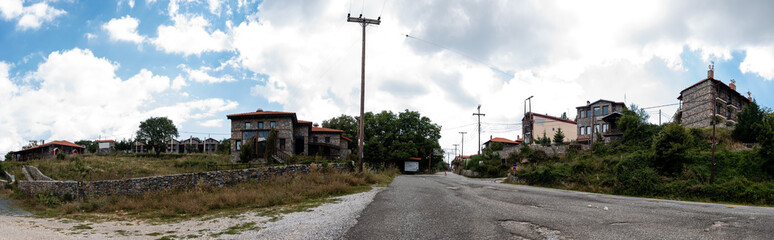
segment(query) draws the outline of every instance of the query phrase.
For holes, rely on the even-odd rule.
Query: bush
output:
[[[545,165],[541,166],[533,166],[520,170],[516,174],[519,178],[524,179],[527,184],[554,185],[568,176],[564,169],[558,168],[552,165]]]
[[[655,168],[659,170],[660,173],[667,175],[673,175],[680,172],[686,160],[684,154],[687,149],[691,141],[690,136],[682,125],[675,123],[670,123],[663,128],[661,132],[654,138],[652,146],[654,152],[654,156],[653,160]]]
[[[643,152],[639,152],[631,156],[624,158],[613,169],[615,182],[612,191],[617,194],[622,194],[638,196],[651,196],[659,194],[661,182],[658,174],[649,164],[649,159],[652,157]]]
[[[66,154],[62,151],[57,151],[56,154],[56,159],[60,160],[64,160],[66,158]]]

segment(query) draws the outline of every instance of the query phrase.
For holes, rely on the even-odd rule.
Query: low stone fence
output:
[[[113,195],[136,196],[155,191],[164,191],[202,186],[215,186],[220,187],[248,181],[264,181],[278,176],[310,173],[313,170],[326,167],[322,165],[312,164],[308,165],[294,165],[245,169],[216,171],[136,178],[117,180],[93,181],[84,182],[70,181],[18,181],[18,190],[32,197],[37,193],[52,193],[66,198],[79,199],[84,196],[102,196]],[[329,169],[340,172],[351,171],[350,163],[332,163],[327,166]]]
[[[30,178],[34,181],[55,181],[55,180],[43,174],[40,170],[35,167],[27,165],[28,166],[24,166],[21,168],[26,168],[26,171],[22,171],[26,174],[30,174],[28,180]]]

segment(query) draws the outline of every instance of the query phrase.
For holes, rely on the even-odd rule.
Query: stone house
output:
[[[14,152],[10,152],[13,160],[18,161],[24,161],[37,159],[50,158],[55,157],[58,152],[62,152],[69,155],[77,155],[81,154],[85,151],[85,147],[78,145],[68,141],[59,140],[34,146],[18,151]]]
[[[501,150],[493,151],[493,153],[498,153],[502,160],[510,155],[519,151],[520,146],[524,139],[518,139],[514,141],[504,138],[493,138],[491,135],[489,140],[483,144],[485,151],[491,147],[493,143],[503,143],[503,149]]]
[[[680,100],[680,107],[677,113],[677,121],[690,128],[700,128],[712,126],[712,116],[715,115],[720,120],[716,126],[731,128],[738,123],[736,114],[753,101],[748,91],[748,98],[736,91],[735,81],[731,80],[729,86],[721,81],[714,78],[714,67],[710,66],[707,78],[700,81],[681,91],[680,96],[676,99]]]
[[[115,141],[113,140],[95,140],[94,142],[96,143],[98,148],[97,149],[96,153],[99,154],[109,154],[114,152],[115,146]]]
[[[243,146],[251,140],[259,157],[266,149],[265,143],[272,128],[276,131],[276,141],[277,157],[281,159],[291,155],[318,155],[333,159],[346,157],[349,153],[346,147],[349,140],[341,135],[344,131],[333,129],[315,127],[311,122],[297,119],[296,113],[290,112],[266,111],[259,109],[255,112],[226,115],[231,121],[231,162],[237,162]]]
[[[594,142],[601,141],[608,143],[611,141],[622,137],[623,133],[617,127],[616,121],[620,118],[625,107],[625,103],[621,102],[617,102],[601,99],[592,103],[587,101],[587,105],[576,107],[577,111],[577,142],[582,143],[588,143],[593,138]],[[603,139],[598,139],[600,135]]]
[[[541,138],[545,132],[546,137],[553,139],[554,134],[560,129],[564,133],[565,137],[564,141],[568,142],[576,140],[577,123],[574,121],[542,114],[528,112],[522,120],[522,133],[524,137],[523,141],[528,144],[533,144],[536,138]]]

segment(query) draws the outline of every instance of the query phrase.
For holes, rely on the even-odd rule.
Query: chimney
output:
[[[708,74],[707,78],[710,79],[714,79],[714,60],[711,65],[708,66],[709,70],[708,69]]]
[[[587,106],[590,105],[590,101],[587,100]]]
[[[263,112],[263,109],[261,108],[259,108],[255,111],[258,112]]]
[[[752,101],[751,92],[748,91],[747,93],[748,95],[748,99],[751,103]]]
[[[730,80],[731,84],[730,82],[729,86],[732,90],[736,91],[735,80],[733,79]]]
[[[313,126],[315,127],[319,127],[319,124],[318,123],[314,123]]]

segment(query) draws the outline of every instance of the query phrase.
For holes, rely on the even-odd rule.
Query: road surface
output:
[[[358,218],[358,223],[345,234],[345,239],[770,239],[774,238],[774,208],[675,201],[607,195],[498,183],[491,179],[471,179],[450,173],[446,176],[440,173],[433,175],[406,175],[397,177],[387,189],[379,193]]]

